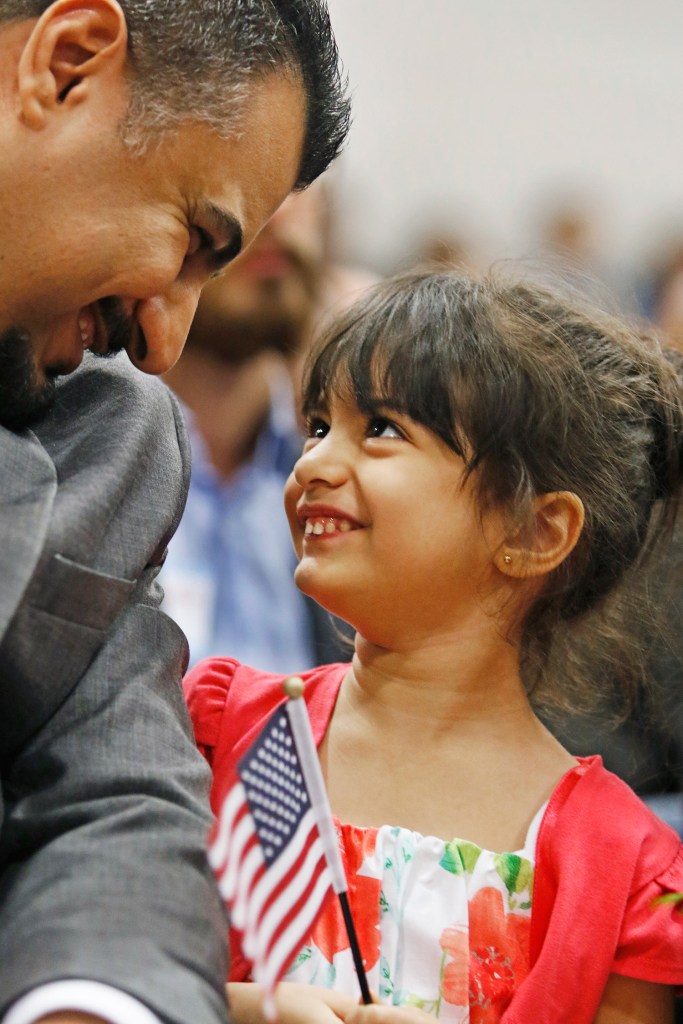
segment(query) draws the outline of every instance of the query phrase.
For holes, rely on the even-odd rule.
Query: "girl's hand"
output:
[[[674,987],[611,974],[608,981],[594,1024],[674,1024]]]
[[[283,982],[277,986],[275,998],[276,1002],[278,1024],[340,1024],[357,1006],[355,998],[317,987],[301,984]],[[229,983],[227,988],[233,1024],[267,1024],[262,1010],[263,994],[261,987],[249,982]]]
[[[403,1007],[389,1006],[376,1003],[371,1005],[355,1006],[353,1010],[344,1017],[345,1024],[423,1024],[434,1023],[434,1017],[418,1008],[409,1006]]]

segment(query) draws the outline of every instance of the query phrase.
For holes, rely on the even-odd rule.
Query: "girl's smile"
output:
[[[479,512],[470,482],[465,480],[463,460],[428,428],[404,414],[384,407],[368,414],[351,401],[332,394],[328,406],[308,418],[309,437],[286,487],[285,501],[294,543],[300,561],[295,574],[298,587],[367,635],[379,636],[378,621],[387,619],[387,607],[391,606],[392,629],[422,628],[428,621],[453,624],[465,610],[472,616],[471,597],[492,572],[492,548],[482,526],[494,517]]]
[[[297,508],[297,518],[304,531],[304,540],[330,537],[348,533],[363,528],[361,524],[344,512],[338,509],[306,504],[300,504]]]
[[[307,519],[304,534],[305,538],[311,537],[328,536],[338,533],[346,533],[353,529],[350,523],[347,519],[342,519],[319,517]]]

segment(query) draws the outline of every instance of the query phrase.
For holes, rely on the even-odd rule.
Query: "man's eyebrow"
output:
[[[214,271],[220,270],[233,260],[241,251],[243,244],[243,233],[241,225],[235,217],[211,201],[206,201],[203,205],[203,211],[206,223],[206,227],[215,237],[216,247],[210,254],[210,261]]]

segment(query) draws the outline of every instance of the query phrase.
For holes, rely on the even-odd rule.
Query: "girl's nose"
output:
[[[294,476],[300,487],[307,490],[317,483],[335,487],[343,483],[348,477],[349,465],[349,456],[348,447],[331,430],[325,437],[307,442],[304,451],[296,463],[294,469]]]

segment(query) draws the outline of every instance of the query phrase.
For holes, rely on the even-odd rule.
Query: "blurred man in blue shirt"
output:
[[[166,378],[183,404],[192,444],[193,469],[187,506],[160,578],[166,594],[164,607],[179,623],[189,639],[191,662],[215,654],[228,655],[272,671],[295,672],[322,662],[348,657],[331,617],[298,591],[293,581],[295,557],[283,507],[282,490],[303,443],[296,411],[299,367],[313,335],[328,312],[353,298],[372,279],[370,274],[332,265],[328,257],[328,200],[324,183],[288,198],[259,238],[227,274],[206,287],[182,357]]]

